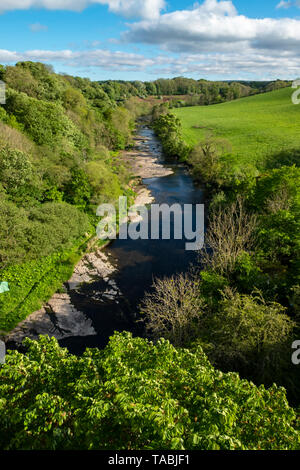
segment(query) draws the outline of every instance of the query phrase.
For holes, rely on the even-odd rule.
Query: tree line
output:
[[[266,92],[285,87],[290,86],[291,82],[279,80],[272,82],[232,82],[210,81],[202,79],[198,80],[182,77],[176,77],[171,79],[165,79],[161,78],[150,82],[134,81],[129,82],[125,81],[107,81],[99,82],[102,88],[109,97],[115,100],[122,100],[127,99],[131,96],[137,96],[144,98],[153,96],[162,97],[173,97],[175,103],[181,103],[188,105],[207,105],[237,99],[259,93]]]

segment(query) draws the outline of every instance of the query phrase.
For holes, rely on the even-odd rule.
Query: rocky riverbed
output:
[[[130,166],[131,171],[134,175],[143,179],[150,178],[167,176],[172,174],[173,170],[164,166],[159,162],[158,158],[149,152],[149,148],[147,145],[150,139],[146,137],[135,137],[135,147],[132,151],[128,151],[123,153],[123,160]]]

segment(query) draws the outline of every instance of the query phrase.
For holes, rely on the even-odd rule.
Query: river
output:
[[[186,272],[197,259],[197,252],[186,250],[186,239],[177,240],[171,235],[171,240],[134,240],[122,240],[118,239],[112,242],[104,251],[109,263],[114,267],[114,271],[105,278],[99,277],[88,283],[82,284],[79,288],[68,291],[68,296],[75,311],[83,314],[89,326],[83,337],[79,328],[74,328],[74,335],[69,331],[67,337],[57,336],[61,345],[68,348],[73,353],[80,354],[88,347],[96,347],[103,348],[114,331],[131,331],[134,335],[145,336],[143,323],[136,321],[141,318],[139,312],[139,306],[146,291],[150,291],[154,278],[168,276],[181,272]],[[166,160],[162,152],[161,146],[151,129],[142,126],[138,135],[143,138],[142,148],[137,149],[148,155],[157,159],[158,163],[172,169],[173,173],[166,176],[143,179],[143,185],[150,191],[156,204],[190,204],[194,205],[204,203],[204,189],[195,185],[185,166]],[[29,320],[27,327],[22,330],[26,336],[28,331],[34,331],[35,335],[42,332]],[[108,284],[112,286],[113,296],[107,295],[108,289]],[[174,221],[171,217],[171,234],[174,228]],[[51,331],[55,330],[55,319],[51,318],[53,326]]]

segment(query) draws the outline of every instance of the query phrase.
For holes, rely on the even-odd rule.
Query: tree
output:
[[[296,414],[287,402],[284,389],[273,386],[267,391],[263,386],[257,387],[233,373],[225,374],[213,368],[199,346],[195,352],[174,348],[168,341],[160,340],[155,344],[140,338],[134,338],[128,333],[113,335],[104,351],[87,350],[82,357],[73,356],[59,346],[56,340],[42,337],[39,342],[26,340],[27,354],[9,351],[5,365],[0,366],[0,448],[7,450],[22,449],[45,450],[95,449],[110,450],[191,450],[195,449],[208,450],[288,450],[299,449],[299,430],[296,420]]]
[[[28,155],[24,152],[17,150],[10,149],[8,146],[4,148],[0,149],[0,180],[7,193],[14,194],[20,193],[20,191],[31,183],[35,176],[34,173],[34,169]]]
[[[227,287],[223,293],[223,298],[218,308],[203,321],[203,335],[213,345],[210,349],[209,356],[212,361],[224,370],[237,370],[245,376],[250,377],[257,382],[271,384],[275,381],[283,381],[285,373],[290,367],[290,350],[293,339],[292,335],[295,324],[286,313],[286,309],[277,302],[266,302],[263,298],[262,293],[258,291],[250,295],[242,295]]]
[[[73,167],[70,172],[71,176],[70,180],[66,184],[64,188],[64,195],[65,201],[78,207],[78,208],[85,209],[90,202],[92,190],[90,182],[87,175],[82,169],[77,167]]]
[[[171,113],[166,114],[160,114],[158,118],[153,121],[153,127],[156,133],[162,142],[163,149],[167,156],[174,158],[179,158],[185,161],[189,152],[189,148],[184,142],[182,138],[182,129],[180,120],[176,116]]]
[[[210,269],[222,275],[231,273],[235,270],[236,263],[240,256],[253,248],[255,241],[255,232],[257,225],[257,217],[247,212],[243,199],[239,198],[237,201],[226,207],[220,208],[211,215],[208,222],[208,229],[206,235],[206,248],[201,254],[201,261]]]
[[[218,185],[221,185],[224,179],[223,162],[222,164],[221,157],[230,152],[231,146],[229,142],[224,139],[217,139],[212,137],[208,137],[203,141],[198,143],[192,151],[189,157],[189,161],[193,168],[193,174],[195,178],[205,183],[214,183]]]
[[[113,202],[117,201],[118,197],[122,195],[122,191],[118,177],[103,161],[93,161],[86,164],[86,174],[89,180],[90,185],[92,189],[91,196],[91,203],[97,205],[101,203]]]
[[[14,265],[34,259],[39,259],[43,257],[69,249],[91,229],[88,216],[69,204],[58,202],[51,202],[38,205],[26,211],[22,208],[17,207],[14,203],[7,200],[1,193],[0,197],[0,268],[5,268],[9,265]]]
[[[4,269],[10,264],[17,264],[23,261],[26,256],[26,237],[25,233],[28,226],[27,215],[24,209],[20,209],[12,202],[8,200],[0,185],[0,269]]]
[[[186,275],[178,275],[180,276],[162,279],[156,279],[153,285],[153,291],[147,294],[143,300],[142,309],[143,316],[145,314],[146,327],[149,333],[156,339],[162,337],[168,339],[176,346],[185,346],[191,342],[197,335],[204,307],[204,303],[199,294],[199,283],[191,279]]]

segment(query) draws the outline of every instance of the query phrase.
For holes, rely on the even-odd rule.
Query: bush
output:
[[[7,94],[7,102],[6,104],[7,112],[14,114],[18,122],[22,124],[27,134],[39,145],[48,145],[54,147],[61,143],[63,138],[67,139],[69,147],[83,149],[85,141],[83,136],[78,129],[64,113],[62,106],[60,104],[43,101],[28,97],[26,94],[13,91],[8,89]]]
[[[0,181],[8,194],[16,196],[21,194],[35,184],[37,185],[37,180],[33,166],[27,154],[18,150],[13,150],[8,147],[0,149]]]
[[[295,166],[288,167],[284,166],[279,169],[270,170],[258,178],[255,190],[250,201],[253,208],[260,212],[267,209],[272,212],[276,212],[278,210],[286,210],[299,208],[300,200],[300,169]]]
[[[63,188],[64,196],[65,201],[83,210],[87,208],[90,202],[92,191],[91,185],[89,179],[84,170],[78,167],[73,167],[70,172],[71,179],[65,184]]]
[[[263,274],[262,269],[258,265],[258,263],[254,256],[246,252],[241,252],[239,256],[237,257],[235,266],[233,271],[230,277],[233,284],[237,287],[240,292],[247,293],[251,293],[255,288],[259,288],[264,287],[265,296],[267,292],[267,285],[269,281],[269,277]]]

